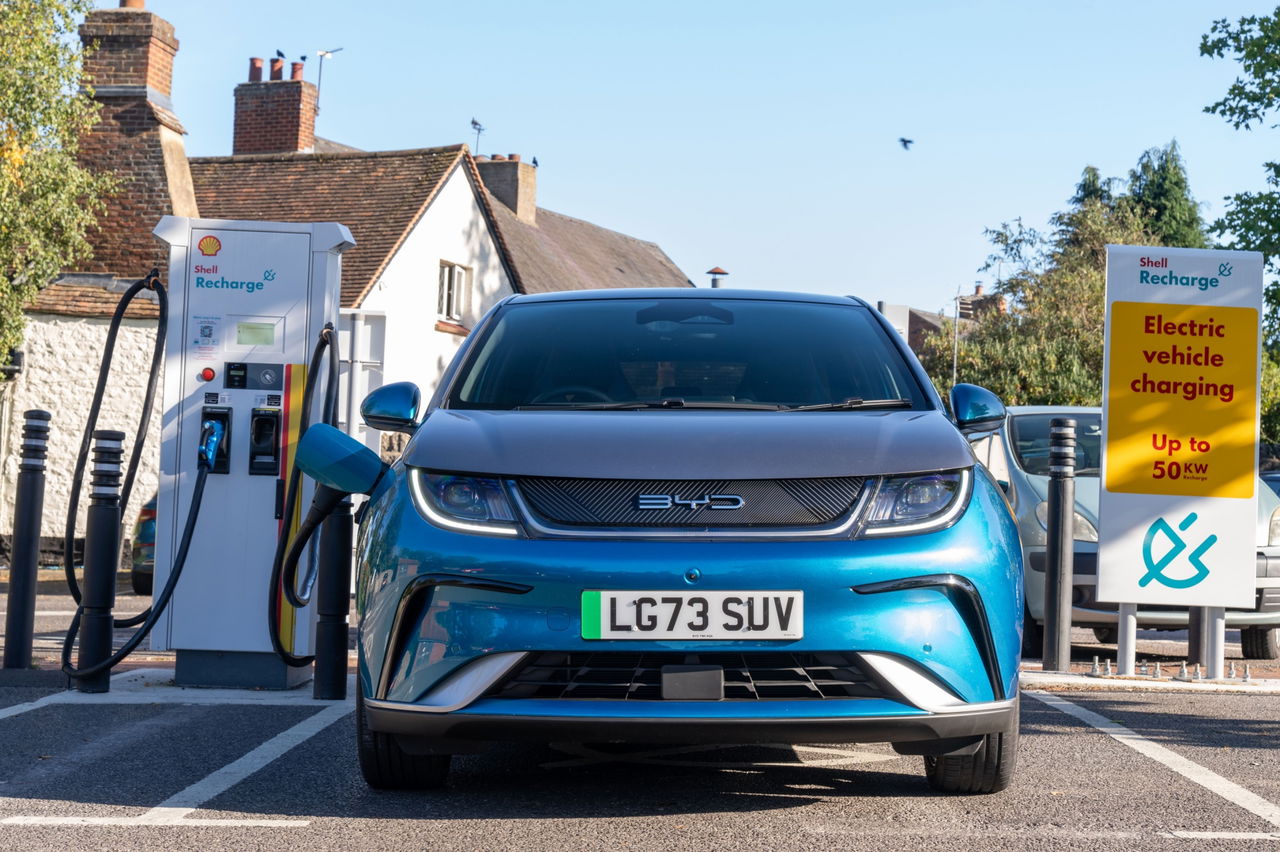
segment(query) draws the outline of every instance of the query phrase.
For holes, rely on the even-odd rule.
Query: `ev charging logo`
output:
[[[1200,558],[1217,542],[1217,536],[1212,534],[1205,538],[1186,558],[1194,572],[1191,576],[1180,579],[1167,576],[1164,572],[1187,547],[1187,543],[1172,528],[1164,518],[1160,516],[1148,529],[1143,541],[1142,556],[1147,572],[1139,581],[1139,587],[1146,587],[1153,579],[1168,588],[1183,589],[1193,587],[1205,579],[1210,573]],[[1159,535],[1167,539],[1169,546],[1158,560],[1153,557],[1154,546]],[[1199,517],[1192,511],[1178,525],[1178,530],[1185,533]]]

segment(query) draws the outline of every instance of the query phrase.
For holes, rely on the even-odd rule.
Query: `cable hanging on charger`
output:
[[[317,577],[317,560],[311,559],[300,591],[298,587],[297,568],[302,556],[323,521],[346,495],[321,486],[317,487],[311,508],[292,540],[285,534],[298,510],[302,473],[296,464],[290,472],[284,500],[282,527],[273,559],[268,602],[269,633],[273,651],[289,666],[299,668],[309,665],[314,661],[314,655],[295,655],[285,647],[280,637],[282,597],[293,607],[302,608],[309,604]],[[337,393],[340,376],[340,354],[337,343],[337,332],[332,323],[327,323],[320,332],[310,362],[304,386],[298,436],[299,441],[308,429],[316,385],[325,355],[328,351],[328,372],[320,422],[337,426]]]
[[[158,323],[149,372],[136,434],[120,495],[120,517],[125,519],[137,471],[145,444],[164,355],[169,309],[167,292],[160,280],[158,267],[153,269],[129,287],[121,297],[110,321],[96,385],[72,477],[63,545],[64,569],[69,591],[76,604],[81,605],[82,595],[75,573],[74,542],[78,511],[85,470],[90,455],[91,443],[103,402],[119,331],[130,303],[146,289],[155,293],[158,306]],[[153,611],[154,605],[132,617],[114,620],[114,626],[120,628],[134,626],[145,621]]]

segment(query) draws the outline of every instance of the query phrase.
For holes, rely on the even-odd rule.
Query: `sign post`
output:
[[[1262,257],[1259,253],[1107,245],[1102,485],[1097,599],[1128,604],[1250,608],[1254,605],[1256,501]],[[1131,624],[1136,607],[1125,607],[1129,629],[1120,629],[1119,669],[1132,672],[1135,651]],[[1207,666],[1209,678],[1222,677],[1222,619]]]

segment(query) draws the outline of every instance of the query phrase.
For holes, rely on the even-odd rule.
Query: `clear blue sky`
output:
[[[990,275],[976,273],[988,252],[982,229],[1019,216],[1037,228],[1066,203],[1085,164],[1097,165],[1105,175],[1124,176],[1144,150],[1177,139],[1206,219],[1219,215],[1226,194],[1263,187],[1262,161],[1275,156],[1280,130],[1237,131],[1201,108],[1219,98],[1238,72],[1235,62],[1200,58],[1198,40],[1215,18],[1268,13],[1268,5],[1158,0],[1135,2],[756,2],[752,0],[556,0],[459,4],[400,0],[148,0],[148,8],[174,23],[180,43],[173,96],[191,156],[230,154],[233,87],[246,79],[249,56],[308,55],[307,79],[317,80],[316,48],[345,48],[324,67],[319,135],[372,151],[475,142],[468,125],[473,115],[486,126],[479,153],[517,153],[540,160],[538,205],[659,243],[694,282],[705,284],[707,268],[723,266],[733,286],[848,293],[937,311]],[[910,152],[898,146],[900,135],[916,140]]]

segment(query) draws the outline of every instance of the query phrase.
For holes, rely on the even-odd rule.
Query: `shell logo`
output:
[[[222,248],[222,242],[216,237],[211,235],[207,235],[198,241],[197,246],[203,256],[216,256]]]

